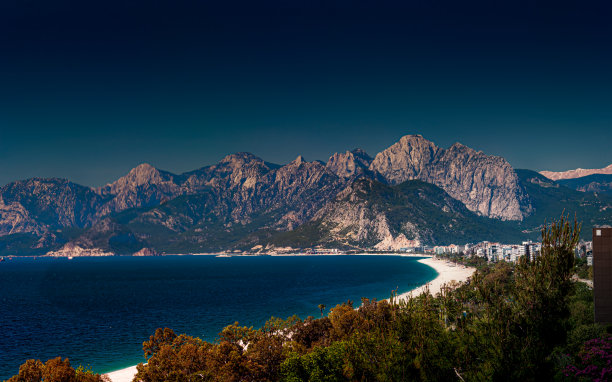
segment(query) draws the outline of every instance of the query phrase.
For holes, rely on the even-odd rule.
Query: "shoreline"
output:
[[[397,296],[398,300],[405,300],[410,296],[415,297],[419,295],[428,288],[430,293],[435,296],[440,292],[443,285],[455,281],[463,283],[467,281],[467,279],[471,277],[476,270],[476,268],[455,264],[449,261],[436,258],[436,256],[417,260],[417,261],[434,269],[438,274],[434,279],[427,283],[414,289],[403,293]]]
[[[121,369],[104,374],[103,375],[107,376],[113,382],[131,382],[136,374],[138,369],[136,369],[137,365],[135,365],[122,369]]]
[[[434,279],[427,283],[397,296],[398,301],[405,300],[411,296],[415,297],[419,295],[428,287],[430,293],[434,296],[440,292],[442,286],[452,281],[465,282],[473,273],[477,269],[461,265],[456,265],[448,261],[425,255],[389,254],[384,255],[408,257],[426,257],[417,261],[434,269],[438,274]],[[103,374],[110,378],[111,382],[131,382],[136,373],[136,365]],[[356,255],[371,255],[365,253]]]

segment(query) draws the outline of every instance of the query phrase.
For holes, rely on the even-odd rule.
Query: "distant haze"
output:
[[[302,154],[307,160],[327,160],[331,154],[361,147],[373,156],[407,134],[419,134],[445,148],[458,141],[488,154],[503,156],[516,168],[559,171],[579,168],[602,168],[612,163],[612,70],[612,5],[605,1],[557,3],[539,6],[530,1],[496,2],[340,2],[313,6],[310,2],[170,2],[163,4],[142,0],[94,2],[9,0],[0,3],[0,186],[21,178],[59,176],[92,187],[113,181],[141,162],[176,173],[215,163],[229,153],[246,151],[282,165]]]

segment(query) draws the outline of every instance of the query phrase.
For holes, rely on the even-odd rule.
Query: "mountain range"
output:
[[[612,175],[612,163],[606,167],[598,169],[585,169],[579,168],[571,170],[559,172],[547,171],[541,171],[540,173],[550,179],[555,180],[562,180],[580,178],[585,177],[591,175],[597,174]]]
[[[57,178],[34,178],[10,183],[0,189],[0,255],[76,254],[132,254],[147,248],[143,253],[182,253],[224,251],[271,251],[279,247],[306,248],[318,245],[345,248],[395,249],[420,244],[430,245],[494,240],[507,242],[538,238],[541,225],[548,219],[559,217],[564,210],[584,222],[583,232],[589,232],[589,226],[612,223],[612,195],[557,183],[531,170],[515,170],[504,158],[488,155],[457,143],[445,150],[419,135],[408,135],[373,157],[360,149],[333,154],[327,162],[307,161],[300,156],[286,165],[273,164],[248,153],[231,154],[216,164],[177,175],[142,163],[114,182],[99,188],[90,188]]]

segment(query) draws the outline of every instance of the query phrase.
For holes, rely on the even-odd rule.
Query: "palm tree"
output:
[[[323,317],[323,311],[325,310],[326,306],[323,304],[319,304],[318,307],[320,309],[321,313],[321,317]]]

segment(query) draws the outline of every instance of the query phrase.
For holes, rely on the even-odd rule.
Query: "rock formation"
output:
[[[98,212],[98,216],[103,216],[113,212],[117,212],[132,208],[156,205],[165,200],[171,199],[185,192],[178,184],[174,182],[174,175],[168,172],[159,170],[148,164],[144,163],[134,168],[126,175],[114,182],[94,190],[99,194],[109,200],[102,207]]]
[[[378,172],[391,184],[398,184],[407,180],[418,179],[439,186],[453,197],[462,202],[472,211],[487,217],[505,220],[521,220],[530,213],[531,207],[528,199],[521,188],[517,177],[509,163],[501,157],[489,156],[458,143],[447,149],[442,149],[419,135],[410,135],[401,137],[400,141],[375,156],[369,170]]]
[[[542,190],[559,185],[543,177],[530,175],[521,181],[517,174],[503,158],[487,155],[458,143],[445,150],[419,135],[409,135],[372,158],[361,149],[333,154],[327,162],[309,161],[300,156],[285,165],[272,164],[250,153],[236,153],[227,156],[216,164],[178,175],[141,164],[116,181],[96,189],[81,186],[62,179],[31,179],[14,182],[0,188],[0,253],[41,253],[60,250],[67,242],[74,247],[65,247],[64,252],[101,248],[105,253],[132,254],[146,248],[176,253],[244,248],[248,249],[275,240],[284,232],[289,241],[285,246],[310,245],[308,239],[316,236],[321,243],[341,243],[381,248],[393,248],[410,244],[416,239],[424,243],[434,243],[461,235],[474,238],[485,237],[489,229],[501,220],[514,221],[517,225],[549,214],[548,204],[556,204],[558,198],[545,197]],[[589,215],[598,214],[601,221],[608,209],[588,210]],[[576,208],[587,210],[589,205],[576,202]],[[489,218],[484,225],[478,216]],[[601,198],[600,204],[605,207],[608,202]],[[458,222],[471,228],[464,230]],[[293,231],[302,236],[289,235]]]
[[[330,157],[326,165],[327,169],[341,178],[349,178],[363,174],[367,171],[372,161],[372,159],[366,152],[361,149],[356,149],[342,153],[336,153]]]
[[[56,257],[82,257],[86,256],[88,257],[113,256],[115,253],[104,251],[98,248],[83,248],[79,246],[72,243],[68,243],[60,249],[56,251],[51,251],[46,254],[47,256]]]

